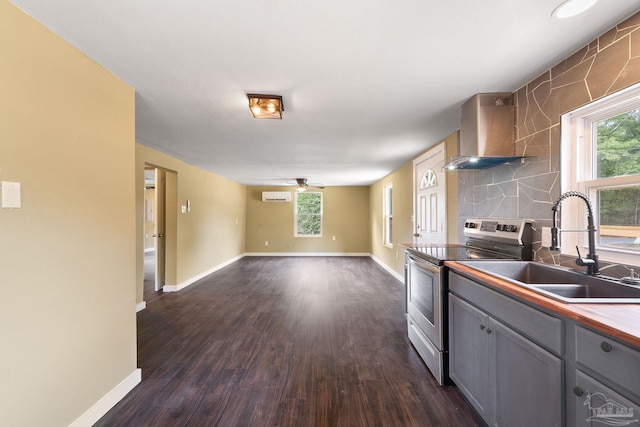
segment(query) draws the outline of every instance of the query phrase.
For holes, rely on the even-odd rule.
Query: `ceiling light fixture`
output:
[[[306,191],[307,187],[308,187],[307,180],[306,178],[296,178],[297,183],[298,185],[296,189],[297,192],[302,192]]]
[[[250,110],[254,118],[267,119],[282,119],[282,113],[284,110],[282,96],[275,95],[247,94]]]
[[[567,0],[560,4],[552,13],[552,17],[561,19],[565,18],[569,18],[577,15],[584,12],[593,6],[598,0]]]

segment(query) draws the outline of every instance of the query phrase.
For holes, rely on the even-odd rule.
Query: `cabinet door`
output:
[[[637,426],[640,422],[640,405],[635,403],[618,393],[607,387],[579,370],[576,373],[576,387],[574,387],[570,395],[575,398],[574,406],[576,421],[576,425],[594,426],[613,425],[617,425],[621,426],[632,425]]]
[[[489,336],[486,332],[489,318],[485,313],[452,294],[449,297],[449,332],[450,342],[449,352],[450,376],[475,409],[485,420],[489,420],[489,375],[488,344]]]
[[[499,322],[492,318],[487,329],[490,337],[489,348],[492,416],[490,426],[546,427],[559,426],[563,425],[562,404],[562,361],[558,358]]]

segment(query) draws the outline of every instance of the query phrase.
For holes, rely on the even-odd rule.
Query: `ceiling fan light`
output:
[[[275,95],[246,94],[249,101],[249,108],[254,118],[267,119],[282,119],[282,113],[284,110],[282,96]]]
[[[306,191],[306,186],[302,185],[299,185],[296,189],[297,192],[302,192]]]

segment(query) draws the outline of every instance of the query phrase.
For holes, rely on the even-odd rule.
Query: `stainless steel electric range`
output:
[[[471,218],[465,221],[464,230],[465,244],[441,244],[427,245],[405,244],[405,267],[406,307],[409,339],[439,384],[443,385],[448,382],[448,299],[448,272],[443,262],[482,259],[495,259],[532,260],[532,220],[518,219]]]

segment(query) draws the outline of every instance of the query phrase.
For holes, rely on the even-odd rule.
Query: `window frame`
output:
[[[294,237],[308,237],[313,238],[322,237],[323,229],[323,204],[324,206],[323,193],[321,192],[313,192],[305,191],[303,192],[295,192],[294,201],[294,212],[293,231]],[[310,194],[318,194],[320,197],[320,214],[313,214],[320,216],[320,230],[318,234],[299,234],[298,231],[298,199],[300,195],[307,195]],[[306,215],[311,215],[309,214],[303,214]]]
[[[560,175],[561,193],[573,190],[580,191],[588,196],[593,205],[597,253],[602,260],[626,264],[637,264],[638,252],[610,246],[605,246],[600,243],[600,209],[598,195],[599,190],[640,187],[640,174],[601,178],[593,178],[596,172],[595,143],[592,137],[593,131],[593,124],[608,117],[612,117],[633,109],[640,108],[640,83],[576,109],[561,116],[561,164]],[[567,199],[563,202],[560,212],[560,221],[561,229],[572,230],[582,230],[587,228],[586,210],[584,204],[580,201],[572,203]],[[566,232],[561,234],[561,252],[567,254],[576,254],[575,250],[576,246],[586,250],[588,246],[587,233]]]
[[[389,182],[383,186],[383,200],[382,207],[383,227],[382,231],[383,235],[383,245],[389,248],[393,248],[393,182]]]

